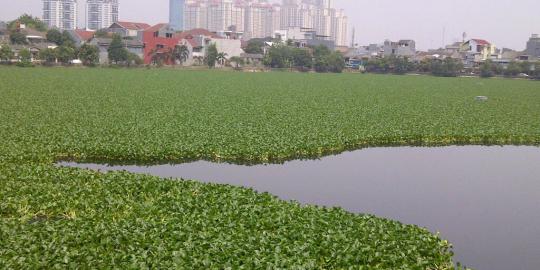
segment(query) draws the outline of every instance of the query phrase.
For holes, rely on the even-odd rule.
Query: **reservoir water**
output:
[[[282,164],[247,166],[203,161],[174,165],[140,166],[111,166],[96,164],[82,164],[63,162],[58,165],[85,168],[104,171],[121,170],[158,176],[199,180],[205,182],[228,184],[252,188],[258,191],[271,193],[285,200],[293,200],[306,204],[338,206],[355,213],[366,213],[424,227],[435,233],[440,232],[442,237],[454,244],[455,260],[478,270],[540,270],[540,148],[520,146],[488,147],[478,146],[454,146],[432,148],[410,147],[386,148],[370,148],[322,158],[318,160],[296,160]]]

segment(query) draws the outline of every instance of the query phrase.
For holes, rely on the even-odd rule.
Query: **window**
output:
[[[164,49],[164,45],[160,44],[158,44],[157,43],[156,48],[160,49]]]
[[[173,36],[173,34],[171,33],[166,33],[166,38],[172,38]]]
[[[157,31],[153,33],[154,38],[155,37],[159,37],[159,31]]]

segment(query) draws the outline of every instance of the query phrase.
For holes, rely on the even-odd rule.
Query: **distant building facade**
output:
[[[184,16],[185,0],[169,0],[169,24],[171,28],[177,31],[185,30],[184,29]]]
[[[76,0],[43,0],[43,20],[49,27],[53,28],[57,28],[63,30],[71,30],[76,29],[77,25],[78,15],[78,8]]]
[[[486,40],[482,39],[472,39],[462,43],[460,51],[463,55],[463,62],[466,67],[472,67],[477,64],[483,61],[490,60],[495,60],[500,58],[497,52],[496,46]]]
[[[192,29],[203,28],[214,32],[221,31],[234,27],[239,32],[243,32],[246,39],[271,37],[275,31],[297,27],[313,29],[321,36],[325,36],[339,46],[347,46],[347,39],[348,19],[344,11],[332,8],[332,1],[328,0],[283,0],[281,5],[267,0],[186,0],[184,7],[184,29]]]
[[[144,23],[132,22],[119,21],[114,23],[106,30],[109,32],[118,34],[122,37],[125,38],[127,37],[132,38],[136,38],[140,40],[142,40],[142,32],[146,29],[152,27],[148,24]]]
[[[527,43],[525,54],[526,54],[532,57],[540,58],[540,36],[537,34],[533,34]]]
[[[107,28],[118,21],[119,11],[119,7],[118,0],[86,0],[86,28],[90,30],[97,30]]]
[[[300,48],[307,47],[313,47],[321,45],[325,46],[332,50],[336,49],[336,43],[331,39],[327,36],[318,34],[316,30],[308,28],[294,27],[290,27],[289,29],[276,31],[275,30],[273,38],[279,40],[283,43],[290,41],[292,41],[293,45]]]
[[[416,45],[414,40],[401,40],[397,42],[394,42],[387,40],[384,42],[383,49],[383,53],[385,57],[391,56],[406,57],[414,57],[416,54]]]
[[[100,64],[105,64],[109,63],[108,53],[108,49],[112,41],[112,38],[94,38],[88,43],[91,45],[97,46],[99,50],[99,60]],[[144,45],[141,41],[137,40],[127,40],[123,39],[122,42],[125,49],[129,52],[134,54],[138,56],[142,59],[144,55]]]
[[[180,38],[176,34],[175,30],[168,24],[162,23],[151,27],[146,29],[142,33],[142,39],[144,46],[144,52],[143,59],[145,64],[152,64],[152,53],[158,54],[165,53],[170,49],[174,49],[179,43]],[[171,64],[169,63],[163,63],[166,64]]]

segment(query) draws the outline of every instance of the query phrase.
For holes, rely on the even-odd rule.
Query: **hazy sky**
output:
[[[417,41],[417,47],[421,49],[440,47],[443,41],[443,31],[446,43],[461,40],[462,33],[466,32],[470,38],[481,38],[489,40],[499,47],[508,47],[520,50],[524,49],[526,42],[532,33],[540,33],[540,0],[410,0],[406,1],[388,0],[334,0],[336,7],[345,9],[350,21],[349,37],[352,31],[352,26],[356,27],[356,41],[360,44],[379,43],[387,39],[413,39]],[[120,19],[154,23],[168,21],[168,0],[120,0]],[[36,16],[41,16],[41,0],[0,0],[0,20],[11,20],[23,13],[29,13]],[[79,0],[81,7],[84,1]]]

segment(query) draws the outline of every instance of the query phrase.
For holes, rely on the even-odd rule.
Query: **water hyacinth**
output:
[[[160,70],[41,69],[28,70],[0,68],[0,203],[0,269],[51,268],[312,269],[453,269],[451,244],[421,228],[371,216],[351,214],[337,208],[323,208],[282,201],[269,194],[259,194],[249,189],[160,178],[123,172],[102,173],[54,166],[54,161],[65,160],[142,164],[186,161],[203,159],[244,163],[280,162],[296,158],[312,158],[362,147],[388,145],[509,144],[540,145],[540,84],[532,81],[459,79],[342,74],[327,75],[280,73],[256,74]],[[475,102],[475,96],[489,96],[489,102]]]

